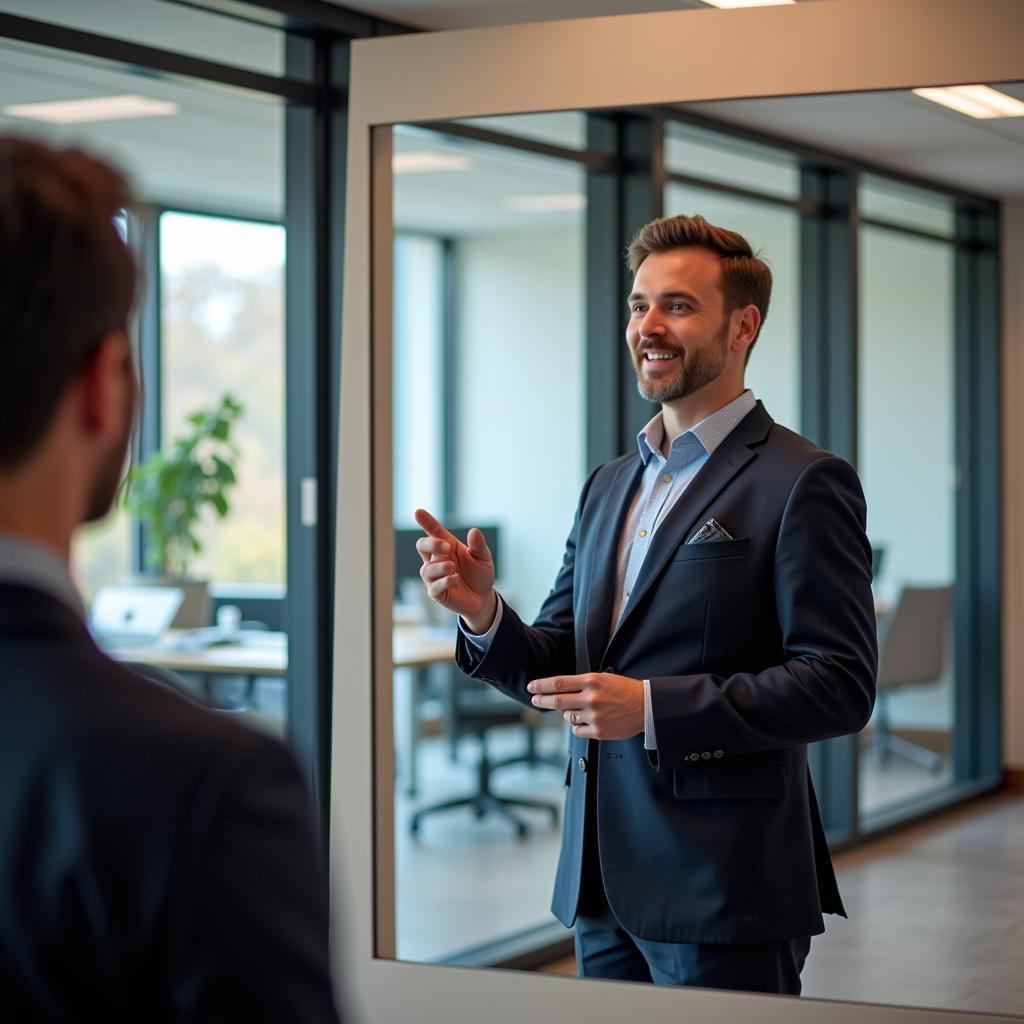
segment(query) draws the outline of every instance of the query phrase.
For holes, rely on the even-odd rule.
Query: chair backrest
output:
[[[473,734],[478,735],[492,727],[522,722],[528,709],[498,691],[488,683],[464,675],[455,665],[450,664],[450,676],[446,681],[449,688],[446,697],[446,708],[449,728],[457,735]]]
[[[942,675],[946,637],[954,588],[952,584],[933,587],[903,586],[882,645],[879,664],[878,685],[882,687],[934,681]]]

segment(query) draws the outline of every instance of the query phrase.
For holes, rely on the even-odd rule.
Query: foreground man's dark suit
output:
[[[336,1022],[327,961],[328,905],[304,787],[294,762],[282,746],[121,668],[97,650],[80,620],[58,599],[30,587],[2,584],[0,596],[0,1016],[13,1021],[251,1021]]]
[[[611,623],[618,543],[643,466],[635,453],[596,469],[584,487],[562,568],[535,624],[527,626],[506,606],[498,631],[482,657],[460,636],[459,667],[529,705],[526,684],[535,678],[600,670],[650,680],[658,751],[645,752],[642,734],[624,741],[571,740],[564,831],[552,910],[565,925],[572,926],[580,906],[582,865],[588,823],[599,847],[599,876],[614,916],[633,936],[664,943],[765,943],[822,933],[822,912],[844,913],[807,770],[807,743],[861,730],[872,710],[877,654],[864,500],[858,479],[850,465],[773,422],[759,402],[709,459],[661,524],[616,630]],[[685,544],[712,516],[736,539],[715,543]]]

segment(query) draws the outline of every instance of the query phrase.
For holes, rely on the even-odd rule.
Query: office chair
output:
[[[475,737],[479,743],[480,755],[477,764],[477,788],[472,794],[429,805],[415,812],[410,819],[410,830],[413,837],[418,834],[422,819],[440,812],[463,807],[471,808],[476,818],[481,819],[491,811],[509,821],[515,828],[518,839],[526,839],[530,827],[513,812],[513,808],[547,811],[554,825],[559,821],[559,809],[556,803],[525,798],[500,796],[491,790],[491,775],[496,768],[530,759],[528,753],[495,764],[489,759],[487,737],[489,730],[506,725],[518,725],[528,728],[523,720],[524,708],[493,690],[487,685],[471,679],[452,666],[449,683],[448,726],[456,740],[465,736]]]
[[[936,773],[943,767],[942,755],[892,734],[889,701],[893,693],[907,688],[935,684],[943,674],[946,642],[954,585],[934,587],[904,586],[881,638],[877,693],[875,732],[863,746],[863,750],[877,750],[879,763],[886,764],[890,754],[897,754]]]

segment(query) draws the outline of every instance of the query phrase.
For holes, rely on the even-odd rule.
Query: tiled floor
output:
[[[826,934],[815,939],[803,976],[805,995],[827,998],[1024,1015],[1024,796],[1017,794],[990,798],[903,836],[895,836],[837,858],[840,884],[851,919],[828,918]]]
[[[477,821],[469,809],[450,810],[424,819],[418,838],[411,838],[408,818],[417,807],[473,792],[478,748],[473,740],[462,741],[459,764],[450,763],[446,742],[438,738],[422,741],[419,755],[420,795],[410,800],[400,789],[395,804],[397,943],[400,960],[439,960],[464,950],[553,920],[548,909],[560,842],[560,830],[546,814],[530,811],[518,812],[531,829],[528,838],[517,841],[512,825],[493,815]],[[564,760],[563,767],[509,765],[494,774],[493,789],[498,793],[552,801],[561,810],[564,794]],[[493,760],[523,751],[522,730],[501,728],[490,733],[489,752]],[[541,748],[563,759],[566,742],[560,728],[541,730]]]

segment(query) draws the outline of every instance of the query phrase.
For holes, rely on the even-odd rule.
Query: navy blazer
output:
[[[274,1020],[326,1024],[338,1021],[329,975],[327,895],[306,791],[295,761],[279,742],[192,703],[164,686],[139,677],[99,652],[81,621],[61,601],[32,587],[0,583],[0,1008],[8,1020],[189,1022]]]
[[[584,486],[559,575],[535,622],[529,627],[507,606],[489,649],[482,657],[460,636],[456,658],[461,668],[528,705],[527,683],[534,678],[603,670],[650,681],[658,752],[645,751],[643,734],[621,741],[570,740],[564,827],[552,911],[568,927],[577,916],[587,806],[596,806],[601,871],[609,905],[626,930],[646,940],[680,943],[739,943],[776,941],[823,932],[822,912],[844,914],[807,766],[807,743],[861,730],[873,708],[877,651],[864,499],[857,475],[848,463],[775,423],[759,403],[715,450],[660,525],[616,629],[612,624],[618,541],[643,468],[638,453],[599,466]],[[708,518],[715,518],[735,540],[690,545],[686,542]],[[586,787],[596,787],[596,799],[587,800]]]

